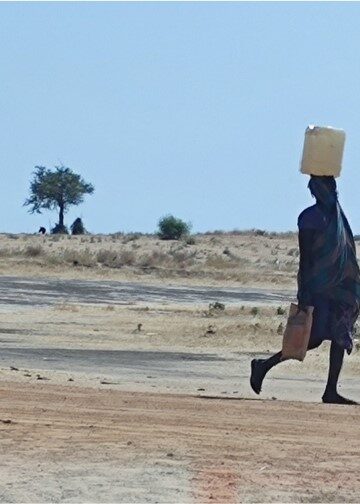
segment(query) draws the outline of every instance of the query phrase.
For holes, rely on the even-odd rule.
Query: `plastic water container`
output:
[[[338,177],[341,171],[343,154],[345,141],[345,133],[343,130],[330,127],[311,126],[305,130],[305,138],[303,152],[300,169],[301,173],[312,175],[325,176],[331,176]]]

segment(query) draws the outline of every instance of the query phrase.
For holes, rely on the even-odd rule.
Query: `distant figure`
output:
[[[46,228],[44,227],[40,227],[39,231],[37,232],[43,235],[47,234],[46,233]]]

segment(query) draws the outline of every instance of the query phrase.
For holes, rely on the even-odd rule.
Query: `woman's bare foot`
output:
[[[256,394],[260,394],[262,386],[262,383],[266,373],[264,370],[263,365],[264,360],[260,359],[253,359],[251,362],[251,369],[250,384],[253,390]]]
[[[326,392],[326,390],[322,398],[323,403],[332,404],[354,405],[355,405],[359,404],[357,402],[350,399],[348,399],[340,395],[336,392]]]

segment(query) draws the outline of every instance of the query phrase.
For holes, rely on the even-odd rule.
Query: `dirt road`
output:
[[[244,288],[230,289],[222,289],[207,287],[197,288],[183,287],[155,286],[146,284],[109,281],[68,280],[21,277],[1,277],[0,278],[0,305],[45,306],[63,301],[77,303],[126,304],[133,302],[164,303],[207,303],[219,301],[226,303],[276,303],[287,302],[294,297],[294,293],[290,291],[280,292],[261,289],[248,289]]]
[[[0,437],[1,443],[0,502],[105,502],[214,503],[257,502],[360,502],[359,454],[360,446],[360,408],[273,401],[253,401],[207,400],[194,397],[110,391],[97,391],[70,386],[66,387],[8,383],[0,386]]]
[[[269,341],[261,335],[266,320],[243,314],[232,317],[230,308],[223,322],[190,308],[178,310],[177,304],[207,303],[211,302],[264,304],[279,303],[290,295],[260,290],[161,287],[113,282],[42,280],[6,277],[0,280],[0,307],[2,319],[0,330],[0,502],[86,502],[194,504],[257,502],[360,502],[360,408],[323,405],[319,403],[326,377],[328,355],[326,348],[308,356],[303,364],[286,362],[273,371],[264,385],[263,400],[248,400],[255,397],[249,386],[249,366],[251,358],[278,341],[279,335],[270,333]],[[354,352],[342,373],[341,392],[360,400],[358,352]],[[245,323],[251,324],[233,346],[224,347]],[[218,336],[206,337],[200,331],[217,322]],[[159,303],[160,307],[149,309],[144,303]],[[144,324],[145,330],[136,330],[139,319]],[[274,313],[275,329],[280,322]],[[225,343],[213,346],[212,339]]]
[[[2,347],[0,353],[0,379],[30,382],[36,382],[38,373],[51,384],[65,384],[70,377],[76,384],[105,389],[150,393],[195,394],[218,397],[257,399],[249,384],[250,362],[253,355],[262,355],[243,352],[223,354],[209,353],[118,350],[65,349],[55,348],[10,348]],[[261,398],[268,399],[294,400],[319,403],[323,394],[326,378],[326,368],[321,372],[313,372],[320,359],[314,355],[308,355],[306,364],[291,362],[285,363],[267,377],[264,383]],[[360,385],[358,373],[350,370],[341,377],[340,389],[342,393],[360,402]]]

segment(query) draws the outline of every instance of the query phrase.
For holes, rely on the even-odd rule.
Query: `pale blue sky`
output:
[[[82,206],[72,209],[66,217],[67,225],[81,215],[86,226],[92,232],[138,231],[153,232],[160,216],[170,213],[193,223],[193,231],[259,228],[278,231],[296,229],[297,214],[312,201],[306,187],[308,178],[298,173],[305,127],[311,123],[345,128],[347,134],[343,173],[339,183],[341,201],[355,232],[359,233],[360,151],[360,3],[69,3],[0,3],[0,165],[1,173],[0,232],[34,232],[40,224],[56,223],[56,212],[46,212],[39,216],[30,215],[21,205],[28,195],[29,180],[35,165],[53,166],[61,163],[79,172],[95,186],[95,192]]]

